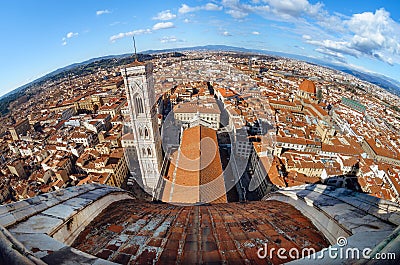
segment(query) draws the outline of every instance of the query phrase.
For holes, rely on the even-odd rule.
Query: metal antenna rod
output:
[[[133,36],[134,50],[134,56],[136,62],[138,60],[136,48],[135,38],[133,34],[132,38]]]

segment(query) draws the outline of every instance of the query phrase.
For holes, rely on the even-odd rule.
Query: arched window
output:
[[[146,156],[146,152],[145,148],[142,148],[142,155],[145,156]]]
[[[145,138],[149,138],[149,133],[147,127],[145,127],[144,132]]]
[[[147,148],[147,152],[148,156],[152,156],[152,153],[150,148]]]
[[[139,132],[140,138],[143,138],[143,129],[141,128],[139,128]]]

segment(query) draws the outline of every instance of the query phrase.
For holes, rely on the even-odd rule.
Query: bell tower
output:
[[[142,180],[145,190],[151,192],[157,184],[160,173],[160,168],[162,163],[161,140],[157,120],[157,105],[155,101],[155,94],[153,74],[153,67],[152,63],[145,63],[137,61],[136,50],[135,46],[135,60],[132,64],[128,65],[121,69],[121,73],[124,79],[127,98],[135,145],[139,162]]]

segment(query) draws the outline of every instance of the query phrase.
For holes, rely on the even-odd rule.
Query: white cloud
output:
[[[222,0],[221,4],[222,4],[225,9],[228,10],[225,12],[233,17],[233,18],[238,19],[242,19],[246,17],[251,13],[260,14],[258,15],[266,16],[264,15],[270,13],[270,7],[267,5],[259,5],[241,4],[239,0]]]
[[[79,33],[69,32],[68,34],[67,32],[66,38],[68,38],[68,39],[79,35]]]
[[[183,14],[191,12],[197,11],[197,9],[192,7],[187,6],[189,5],[183,4],[182,5],[179,9],[178,12]]]
[[[206,5],[201,7],[201,9],[203,9],[209,11],[218,11],[222,10],[222,7],[212,3],[207,3]]]
[[[320,41],[312,40],[308,40],[307,43],[318,46],[322,47],[328,50],[345,54],[358,58],[359,58],[361,54],[360,52],[355,50],[350,47],[349,42],[344,41],[340,41],[326,40]]]
[[[218,11],[222,10],[223,7],[212,3],[207,3],[206,5],[200,6],[191,7],[186,4],[182,4],[178,11],[178,12],[182,14],[199,11],[201,10],[212,11]]]
[[[163,43],[176,42],[177,40],[178,39],[174,36],[164,36],[166,37],[162,37],[160,40],[161,43]]]
[[[248,16],[249,13],[244,6],[240,4],[238,0],[222,0],[221,4],[227,9],[226,13],[230,15],[234,18],[236,19],[240,19],[245,17]]]
[[[339,52],[335,52],[325,48],[318,48],[314,50],[318,51],[317,52],[328,55],[329,56],[335,57],[337,59],[343,60],[344,62],[345,58],[343,54]]]
[[[240,19],[244,18],[248,16],[248,13],[238,9],[233,10],[232,8],[230,11],[229,9],[226,13],[232,16],[232,17],[236,19]]]
[[[269,1],[265,1],[271,6],[273,12],[279,15],[286,16],[290,16],[295,17],[299,16],[302,12],[304,12],[309,5],[308,1],[306,0],[267,0]]]
[[[351,19],[345,22],[350,31],[354,33],[351,42],[352,47],[357,50],[364,53],[370,53],[376,50],[385,50],[400,55],[400,25],[395,22],[390,16],[390,13],[385,10],[386,9],[381,8],[374,13],[366,12],[359,14],[354,14]]]
[[[257,31],[253,31],[252,34],[255,35],[259,35],[261,34]]]
[[[316,4],[312,4],[307,0],[263,0],[270,6],[271,12],[278,16],[285,18],[298,18],[302,16],[319,17],[320,19],[324,18],[321,15],[322,13],[326,19],[327,14],[323,8],[324,5],[318,1]]]
[[[164,29],[173,28],[174,26],[175,25],[171,22],[159,22],[161,23],[156,23],[152,28],[153,30],[157,30]]]
[[[307,0],[274,0],[252,1],[246,5],[237,0],[222,0],[221,4],[225,9],[227,14],[231,15],[234,19],[242,19],[251,14],[257,14],[267,19],[284,22],[301,23],[307,22],[307,18],[315,20],[319,24],[324,24],[324,26],[337,27],[337,23],[332,23],[338,20],[335,16],[331,16],[327,11],[323,9],[323,3],[310,4]]]
[[[174,27],[174,24],[171,22],[159,22],[161,23],[157,23],[151,28],[153,29],[142,29],[126,32],[119,33],[114,35],[110,37],[110,41],[113,42],[114,42],[119,39],[126,37],[130,37],[136,35],[134,36],[145,34],[149,34],[156,30],[165,29]]]
[[[305,50],[305,48],[301,46],[297,45],[294,45],[294,47],[302,50]]]
[[[109,24],[111,26],[115,26],[121,24],[121,22],[120,21],[116,21]]]
[[[186,20],[185,18],[183,22],[186,23],[190,23],[191,21],[190,20],[186,18]]]
[[[108,10],[106,9],[104,10],[100,10],[96,11],[96,15],[100,16],[100,15],[112,13]]]
[[[316,46],[315,50],[325,56],[329,56],[337,60],[344,61],[347,55],[358,58],[365,57],[382,61],[389,64],[400,63],[400,25],[397,21],[393,20],[389,12],[382,8],[372,12],[366,12],[353,15],[349,17],[339,13],[330,13],[321,2],[312,3],[308,0],[253,0],[244,2],[239,0],[221,0],[220,5],[210,3],[203,6],[190,6],[184,3],[179,10],[181,14],[203,10],[223,10],[234,19],[241,20],[252,14],[258,15],[269,20],[282,22],[288,24],[287,28],[299,36],[302,36],[304,42]],[[225,36],[230,36],[229,32],[226,31],[221,34]]]
[[[157,14],[157,16],[153,17],[153,20],[170,20],[176,18],[176,15],[170,12],[172,11],[169,10],[164,10],[166,11],[162,11]]]
[[[233,36],[227,31],[225,31],[221,34],[224,36]]]
[[[162,43],[168,43],[179,42],[183,42],[185,41],[177,38],[178,37],[172,36],[165,36],[161,38],[160,41]]]
[[[136,30],[128,32],[121,33],[111,36],[110,39],[111,42],[115,42],[117,40],[122,38],[127,37],[145,34],[149,34],[153,32],[149,29],[138,29],[140,30]]]
[[[68,44],[67,40],[72,38],[75,37],[76,37],[80,34],[76,32],[68,32],[62,39],[62,46],[66,46]]]
[[[400,25],[391,18],[389,12],[382,8],[375,11],[375,13],[367,12],[352,15],[350,18],[341,22],[346,31],[345,35],[341,33],[338,39],[334,39],[316,40],[306,39],[306,42],[318,46],[316,51],[333,56],[340,57],[340,54],[344,54],[359,58],[363,56],[368,58],[380,60],[391,65],[396,62],[400,64]]]

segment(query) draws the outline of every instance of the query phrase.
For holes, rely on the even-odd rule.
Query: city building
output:
[[[74,142],[79,144],[83,144],[86,147],[91,147],[100,142],[96,133],[91,131],[84,131],[76,130],[75,133],[74,131],[70,137],[70,139]]]
[[[155,99],[154,82],[152,73],[153,71],[153,65],[150,63],[144,63],[136,61],[120,70],[124,80],[127,98],[133,130],[134,140],[136,144],[137,155],[140,166],[141,174],[143,183],[146,190],[152,191],[155,187],[160,176],[160,169],[162,161],[161,142],[157,118],[157,108]]]
[[[25,135],[30,129],[29,119],[28,118],[24,118],[24,119],[19,120],[16,124],[9,128],[10,133],[12,138],[14,141],[18,141],[19,140],[21,135]]]
[[[383,145],[378,143],[374,139],[370,138],[364,138],[363,142],[362,143],[362,147],[365,151],[371,158],[376,160],[379,162],[383,162],[397,166],[400,166],[400,154],[399,152],[395,150],[391,150],[387,148]]]
[[[12,162],[6,165],[9,169],[11,174],[13,174],[22,179],[27,177],[26,173],[24,169],[24,163],[20,160],[16,160]]]
[[[95,183],[106,184],[112,186],[120,187],[125,180],[128,174],[128,169],[123,148],[112,149],[114,150],[109,154],[102,154],[95,150],[88,150],[79,157],[76,162],[76,166],[88,174],[88,177],[81,181],[80,180],[79,186],[88,183]]]
[[[344,97],[342,97],[341,103],[346,106],[361,113],[365,113],[366,109],[366,106],[360,103],[359,101]]]
[[[168,160],[164,164],[165,169],[164,173],[163,180],[159,182],[159,187],[157,187],[160,192],[158,199],[166,202],[187,204],[222,203],[227,203],[225,184],[216,132],[215,130],[200,125],[195,127],[189,128],[183,131],[182,139],[179,149],[171,154],[171,156],[164,159]]]
[[[310,99],[315,96],[316,96],[317,90],[315,85],[314,82],[307,79],[306,79],[299,85],[298,92],[298,96],[305,99]]]
[[[191,124],[200,122],[204,125],[210,128],[217,130],[220,128],[220,119],[221,113],[215,99],[207,99],[205,100],[200,100],[188,102],[181,103],[175,106],[173,111],[175,120],[181,121],[185,127],[192,127]]]

